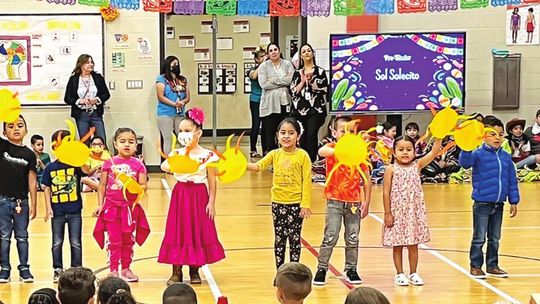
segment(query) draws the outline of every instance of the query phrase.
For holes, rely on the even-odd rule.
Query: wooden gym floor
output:
[[[375,185],[369,216],[362,221],[360,237],[359,272],[364,282],[362,286],[374,287],[384,292],[392,303],[527,303],[532,292],[540,292],[540,209],[538,198],[539,183],[522,183],[520,187],[522,197],[517,218],[510,219],[506,208],[500,250],[500,266],[511,274],[508,279],[489,278],[485,281],[472,279],[468,274],[468,252],[472,230],[470,185],[424,185],[432,241],[421,247],[419,270],[425,281],[423,287],[398,287],[393,285],[394,268],[390,249],[381,248],[382,187]],[[277,303],[272,282],[275,274],[273,252],[273,232],[270,206],[271,173],[265,172],[260,174],[249,173],[236,183],[218,185],[216,222],[220,239],[226,250],[226,259],[209,267],[205,274],[213,275],[201,285],[195,287],[200,303],[216,303],[215,297],[222,295],[228,297],[228,303],[240,304],[265,303]],[[174,177],[163,174],[150,174],[148,196],[143,201],[153,233],[143,246],[135,248],[135,261],[131,267],[141,278],[140,282],[131,284],[132,290],[139,303],[161,303],[161,295],[170,272],[170,266],[157,263],[156,258],[162,238],[169,199],[167,191],[174,185]],[[49,223],[43,221],[44,208],[43,193],[39,193],[38,216],[30,225],[30,265],[37,282],[30,284],[18,283],[16,246],[13,240],[11,248],[12,282],[0,285],[0,299],[9,304],[26,304],[29,294],[38,288],[55,286],[52,282],[51,232]],[[96,271],[99,279],[107,274],[105,251],[99,249],[91,234],[95,221],[91,216],[97,197],[95,193],[88,193],[84,195],[83,226],[83,265]],[[324,224],[325,203],[322,186],[313,184],[312,217],[304,222],[302,234],[306,246],[316,250],[321,243]],[[329,272],[326,287],[315,287],[304,303],[323,304],[343,303],[349,289],[338,277]],[[342,235],[330,262],[341,273],[345,262]],[[317,259],[311,251],[304,247],[301,260],[315,272]],[[69,267],[69,247],[66,235],[64,265]]]

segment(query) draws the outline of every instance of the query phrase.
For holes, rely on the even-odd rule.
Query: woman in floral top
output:
[[[326,105],[327,101],[328,81],[326,74],[323,68],[316,65],[315,61],[313,48],[308,44],[304,44],[300,49],[300,62],[299,69],[294,73],[291,84],[292,99],[291,112],[292,116],[302,123],[305,130],[305,135],[300,138],[300,146],[307,151],[312,162],[315,161],[317,156],[318,132],[325,120],[327,113]]]

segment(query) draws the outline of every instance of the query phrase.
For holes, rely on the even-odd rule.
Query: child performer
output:
[[[188,152],[190,158],[200,163],[198,171],[188,174],[174,174],[177,181],[172,193],[165,231],[158,258],[158,263],[172,264],[172,274],[167,283],[168,285],[183,281],[182,266],[188,264],[191,284],[201,284],[201,279],[198,271],[201,266],[214,263],[225,258],[224,250],[218,238],[214,220],[215,212],[216,184],[215,169],[206,167],[208,163],[217,161],[218,157],[210,150],[204,148],[199,145],[199,140],[202,135],[202,127],[204,120],[204,114],[201,108],[192,108],[186,112],[180,123],[178,137],[180,144],[187,147],[172,152],[184,155]],[[166,159],[161,165],[163,171],[170,172],[170,165]]]

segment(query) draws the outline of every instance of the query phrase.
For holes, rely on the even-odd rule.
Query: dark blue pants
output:
[[[19,200],[2,196],[0,196],[0,264],[2,268],[11,270],[10,257],[10,248],[12,233],[14,233],[19,257],[19,269],[25,267],[29,267],[28,262],[28,251],[29,253],[28,237],[29,211],[28,200]],[[16,212],[17,202],[18,201],[21,208],[20,214]]]
[[[82,266],[82,244],[81,239],[82,223],[81,212],[75,213],[68,213],[58,216],[55,215],[51,220],[52,232],[52,245],[53,267],[54,269],[63,268],[63,261],[62,250],[64,239],[66,223],[67,224],[71,253],[71,267],[77,267]]]
[[[501,231],[504,203],[479,202],[475,202],[473,206],[473,237],[470,249],[470,266],[476,268],[482,268],[484,262],[484,258],[482,249],[487,237],[487,242],[486,263],[488,269],[494,268],[498,268],[498,257],[499,241],[501,237]]]
[[[99,136],[103,138],[106,144],[106,136],[104,124],[102,116],[95,111],[91,113],[84,111],[80,113],[80,116],[76,120],[77,127],[79,134],[80,138],[87,134],[91,127],[95,127],[94,136]],[[89,145],[90,139],[85,142]]]

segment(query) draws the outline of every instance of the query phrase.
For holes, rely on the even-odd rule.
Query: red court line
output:
[[[355,289],[355,286],[351,284],[346,280],[341,272],[335,268],[332,264],[328,263],[328,269],[337,277],[338,277],[341,282],[350,290]],[[305,239],[301,238],[301,242],[305,247],[308,251],[310,251],[317,259],[319,256],[319,254]]]

